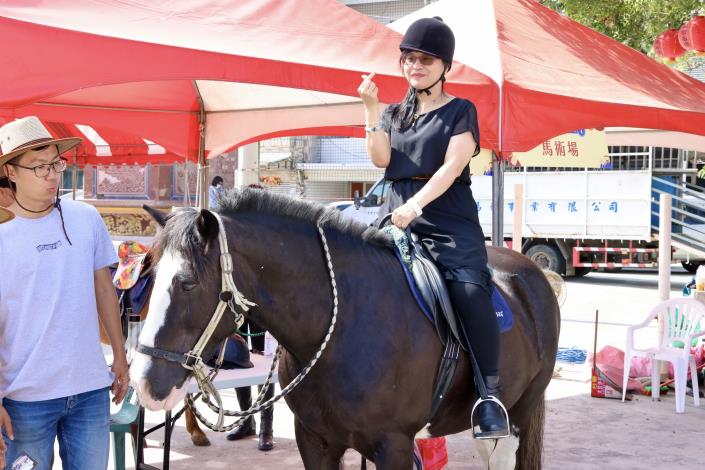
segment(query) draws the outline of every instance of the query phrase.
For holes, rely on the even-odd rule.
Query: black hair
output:
[[[219,176],[216,176],[212,179],[211,186],[216,186],[219,184],[224,182],[223,178],[222,177],[218,175]]]
[[[404,98],[401,102],[389,105],[388,109],[390,114],[390,121],[392,126],[399,130],[408,128],[412,125],[417,108],[417,99],[416,101],[417,90],[410,85]],[[451,64],[444,61],[444,71],[440,79],[442,88],[446,80],[445,73],[450,70]],[[403,50],[398,63],[402,69],[406,54],[413,51]],[[443,88],[441,92],[443,93]]]

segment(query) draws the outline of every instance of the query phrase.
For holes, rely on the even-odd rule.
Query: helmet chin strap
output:
[[[430,86],[423,89],[416,89],[416,93],[424,93],[428,96],[432,95],[430,90],[438,83],[444,80],[445,76],[444,72],[438,80],[437,80],[431,85]]]

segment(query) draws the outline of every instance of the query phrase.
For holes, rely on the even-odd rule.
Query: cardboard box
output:
[[[604,374],[600,371],[599,367],[593,366],[591,378],[591,397],[621,399],[622,397],[622,393],[621,386],[617,385]],[[626,395],[626,400],[632,400],[632,394],[628,392]]]

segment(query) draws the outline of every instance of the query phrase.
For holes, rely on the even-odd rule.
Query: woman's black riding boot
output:
[[[256,426],[254,416],[250,416],[238,427],[228,433],[226,437],[228,440],[233,441],[239,440],[256,434]],[[235,389],[238,402],[241,410],[246,410],[250,408],[252,404],[251,387],[247,386],[245,387],[240,387]]]
[[[507,425],[507,419],[501,406],[496,401],[486,400],[480,403],[475,412],[475,429],[473,429],[476,438],[493,438],[506,437],[509,433]],[[500,381],[499,376],[485,376],[484,379],[488,395],[493,397],[499,400],[500,386]]]
[[[260,428],[258,449],[262,451],[268,451],[274,448],[273,433],[273,405],[262,411],[260,415]],[[270,385],[265,396],[265,400],[271,399],[274,395],[274,386]]]
[[[467,351],[473,351],[487,390],[488,395],[493,396],[496,401],[490,400],[481,400],[472,416],[473,424],[473,433],[476,438],[492,438],[505,437],[509,434],[507,420],[502,406],[498,403],[500,395],[500,383],[498,371],[499,359],[500,331],[491,297],[491,287],[470,283],[457,282],[453,281],[448,283],[450,297],[456,312],[461,312],[458,316],[461,326],[460,339]]]

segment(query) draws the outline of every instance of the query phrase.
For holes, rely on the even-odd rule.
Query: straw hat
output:
[[[0,224],[7,222],[13,219],[14,217],[14,213],[4,208],[0,207]]]
[[[4,176],[4,165],[14,158],[27,151],[36,148],[52,144],[57,146],[59,155],[73,148],[81,143],[82,139],[73,137],[69,138],[55,139],[37,117],[30,116],[4,124],[0,129],[0,177]]]

